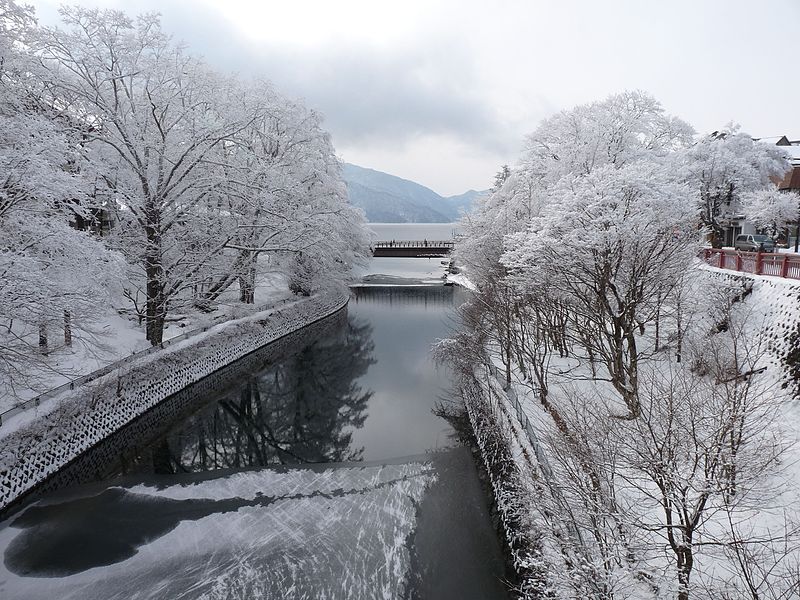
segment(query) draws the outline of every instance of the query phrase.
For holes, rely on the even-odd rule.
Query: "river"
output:
[[[267,347],[171,398],[54,477],[50,491],[0,525],[0,545],[4,558],[0,574],[0,598],[250,598],[504,598],[503,560],[469,450],[456,444],[449,424],[432,413],[435,405],[449,394],[449,373],[431,363],[430,345],[451,331],[453,306],[463,298],[460,289],[438,285],[356,287],[347,310]],[[368,271],[378,276],[391,265],[374,258]],[[400,274],[413,281],[419,262]]]

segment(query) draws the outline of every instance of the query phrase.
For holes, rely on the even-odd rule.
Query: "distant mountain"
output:
[[[487,194],[490,190],[475,191],[477,190],[469,190],[459,195],[447,197],[446,200],[457,213],[464,212],[469,212],[472,208],[474,200],[480,196]]]
[[[425,186],[382,172],[344,163],[343,176],[348,188],[351,204],[364,209],[368,222],[452,222],[458,219],[463,211],[469,211],[475,198],[484,192],[471,190],[457,196],[443,197]]]

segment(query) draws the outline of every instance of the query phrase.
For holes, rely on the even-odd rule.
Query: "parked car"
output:
[[[765,235],[751,234],[743,234],[737,236],[734,246],[735,250],[757,252],[775,252],[775,243],[772,239]]]

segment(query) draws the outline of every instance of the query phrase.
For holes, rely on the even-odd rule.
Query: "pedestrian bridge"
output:
[[[373,244],[372,248],[374,257],[444,257],[450,254],[455,244],[453,240],[447,241],[428,240],[414,241],[405,240],[399,241],[390,240],[392,241],[378,241]]]

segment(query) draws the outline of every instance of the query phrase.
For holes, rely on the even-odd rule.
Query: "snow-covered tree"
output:
[[[639,352],[637,337],[639,331],[654,320],[665,289],[669,289],[687,266],[692,255],[691,233],[694,217],[691,190],[674,181],[671,169],[641,161],[618,169],[605,165],[556,193],[542,216],[534,220],[527,232],[507,238],[508,251],[501,259],[523,289],[526,281],[545,283],[557,299],[569,306],[578,330],[588,335],[582,336],[593,356],[601,359],[613,384],[623,399],[630,418],[635,418],[639,411],[637,395]]]
[[[606,165],[619,167],[647,156],[661,156],[688,146],[694,130],[685,121],[667,114],[658,101],[648,94],[638,91],[631,91],[613,95],[604,100],[578,106],[561,112],[545,120],[528,136],[520,167],[538,176],[549,188],[563,178],[587,175],[597,168]]]
[[[49,74],[49,84],[71,115],[89,124],[85,139],[95,168],[106,188],[118,222],[113,241],[141,271],[132,279],[128,296],[143,298],[143,306],[137,305],[146,325],[148,341],[159,345],[169,310],[190,303],[206,306],[237,280],[242,301],[253,303],[258,255],[303,252],[321,263],[320,273],[342,275],[365,245],[358,235],[360,218],[348,203],[331,143],[321,128],[318,114],[280,97],[267,84],[245,82],[217,74],[162,33],[157,16],[147,14],[134,20],[119,12],[74,8],[61,10],[68,30],[48,29],[41,36],[38,49]]]
[[[648,96],[635,93],[612,97],[608,100],[563,112],[544,124],[532,135],[525,168],[538,171],[540,186],[538,195],[544,198],[540,215],[530,219],[527,231],[508,236],[505,242],[506,251],[500,262],[513,273],[518,288],[524,292],[528,282],[545,285],[551,296],[571,306],[575,330],[587,345],[587,351],[605,364],[611,381],[624,400],[628,418],[638,415],[637,384],[638,349],[635,335],[654,319],[665,289],[686,266],[691,255],[691,232],[694,220],[692,189],[680,182],[674,167],[675,151],[685,146],[690,126],[665,115],[657,102]]]
[[[360,214],[349,205],[335,152],[317,114],[297,102],[288,101],[265,84],[220,75],[168,39],[154,14],[132,19],[121,12],[66,8],[61,12],[65,29],[37,27],[32,10],[8,0],[0,0],[0,306],[0,377],[4,388],[31,382],[57,362],[62,331],[64,343],[100,344],[96,323],[125,289],[152,344],[160,343],[169,311],[195,303],[206,307],[232,282],[239,281],[241,300],[253,303],[258,255],[270,254],[270,268],[287,268],[300,255],[307,264],[299,290],[306,294],[343,277],[366,249]],[[115,225],[100,241],[84,231],[101,212]]]
[[[508,164],[504,164],[501,168],[495,175],[493,184],[491,188],[491,192],[497,192],[503,185],[507,181],[511,174],[511,170]]]
[[[187,287],[206,261],[222,251],[228,240],[225,227],[207,226],[214,236],[198,245],[197,239],[183,239],[181,225],[198,215],[215,221],[221,213],[209,209],[224,180],[223,171],[216,162],[225,154],[218,149],[252,122],[254,115],[240,112],[234,100],[242,91],[233,79],[219,76],[163,34],[157,16],[147,14],[134,20],[119,12],[66,8],[60,12],[68,30],[44,29],[37,46],[48,73],[48,84],[70,115],[87,123],[86,141],[94,160],[104,161],[100,168],[117,212],[130,215],[138,230],[134,246],[122,249],[142,267],[146,297],[145,317],[148,341],[160,344],[171,300]]]
[[[699,193],[700,222],[712,233],[712,243],[720,244],[723,230],[722,220],[728,215],[733,215],[742,210],[743,195],[762,189],[769,188],[774,179],[782,177],[790,167],[784,151],[779,147],[754,141],[750,135],[738,132],[738,127],[730,127],[722,132],[716,132],[703,138],[686,153],[685,171],[687,179],[696,185]]]
[[[476,343],[504,365],[506,383],[527,390],[525,411],[539,440],[533,443],[541,476],[533,485],[540,492],[533,509],[552,534],[553,588],[580,597],[660,597],[669,588],[684,598],[702,585],[718,585],[697,545],[700,537],[735,554],[726,567],[746,581],[753,573],[735,566],[761,548],[724,524],[725,513],[736,523],[753,503],[752,489],[764,485],[763,474],[777,464],[769,424],[775,391],[749,385],[755,371],[746,336],[727,315],[708,320],[713,308],[736,302],[711,301],[713,284],[692,275],[700,224],[698,206],[724,188],[746,204],[746,190],[763,189],[786,165],[781,153],[737,134],[693,145],[690,126],[665,114],[659,103],[642,93],[628,93],[559,113],[544,122],[529,138],[526,150],[512,174],[464,220],[466,235],[455,252],[478,291],[460,311],[470,332],[440,346],[440,351]],[[778,221],[787,217],[774,204],[762,211]],[[468,355],[473,363],[487,360],[475,349]],[[744,484],[732,495],[730,483],[739,476]],[[773,202],[780,199],[766,193],[754,197]],[[696,583],[696,571],[702,571],[703,584]],[[538,460],[540,453],[549,457],[549,465]]]
[[[800,198],[796,193],[779,191],[776,187],[772,187],[743,194],[741,200],[742,208],[748,220],[752,222],[758,229],[768,232],[771,236],[776,237],[781,230],[791,223],[796,223],[800,214]]]
[[[119,259],[87,235],[69,226],[81,199],[85,198],[88,186],[79,168],[85,162],[75,141],[74,123],[42,99],[42,75],[27,48],[35,33],[33,15],[29,10],[3,0],[0,4],[0,53],[0,231],[0,371],[0,392],[13,393],[19,385],[33,383],[49,372],[63,371],[45,357],[59,345],[55,336],[48,335],[56,329],[63,333],[64,345],[71,345],[75,339],[90,346],[97,343],[93,323],[105,307],[105,284],[118,272]]]
[[[299,103],[283,99],[263,84],[257,84],[248,94],[260,101],[269,100],[255,121],[232,140],[229,182],[226,188],[231,214],[236,223],[235,235],[226,247],[232,250],[233,267],[214,284],[212,293],[217,293],[235,277],[239,280],[242,301],[251,302],[258,258],[263,255],[275,262],[282,262],[292,275],[304,279],[305,284],[296,288],[306,294],[333,280],[340,279],[348,273],[354,262],[366,254],[367,245],[362,223],[364,218],[348,201],[341,175],[341,169],[328,135],[322,129],[320,116]]]

